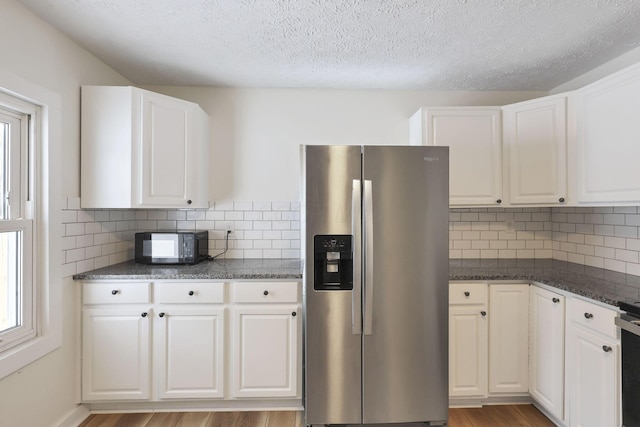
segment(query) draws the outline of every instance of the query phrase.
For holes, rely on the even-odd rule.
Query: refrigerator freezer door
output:
[[[353,292],[356,292],[356,308],[360,309],[358,280],[361,275],[354,261],[354,291],[338,290],[314,291],[314,253],[313,240],[316,235],[342,235],[353,234],[352,211],[354,180],[361,180],[361,146],[305,146],[303,150],[304,184],[305,260],[304,277],[306,325],[305,332],[305,411],[307,424],[361,424],[361,387],[362,381],[361,348],[361,331],[353,329],[361,329],[360,312],[354,314],[352,307]],[[354,259],[359,251],[359,240],[354,238]],[[355,199],[355,206],[359,207],[359,202]]]
[[[363,173],[365,182],[371,180],[372,209],[364,212],[365,223],[373,221],[373,247],[364,252],[371,251],[373,259],[365,259],[365,271],[372,269],[365,277],[365,300],[371,302],[365,305],[365,316],[372,315],[371,334],[363,337],[363,424],[394,423],[448,420],[448,200],[448,147],[397,147],[365,146],[364,151]],[[366,296],[367,288],[373,288],[373,295]]]

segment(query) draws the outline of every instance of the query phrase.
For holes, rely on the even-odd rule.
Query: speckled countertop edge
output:
[[[284,279],[302,279],[302,262],[298,259],[233,259],[231,260],[219,260],[205,261],[195,265],[154,265],[138,264],[133,261],[129,261],[74,275],[74,280],[203,280],[239,280]]]
[[[546,259],[539,260],[529,259],[452,259],[449,263],[449,277],[451,281],[473,280],[484,281],[496,281],[511,280],[539,282],[557,289],[575,294],[614,306],[620,301],[632,302],[640,300],[640,277],[573,263]],[[140,264],[130,261],[74,275],[74,280],[240,280],[301,279],[303,262],[298,259],[232,259],[207,261],[191,266],[153,266]]]

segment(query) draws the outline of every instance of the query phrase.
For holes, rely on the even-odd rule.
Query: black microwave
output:
[[[208,231],[149,231],[135,233],[135,262],[146,264],[195,264],[204,260],[208,259]]]

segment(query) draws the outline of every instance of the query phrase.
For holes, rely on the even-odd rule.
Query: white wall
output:
[[[60,95],[62,102],[62,137],[52,149],[61,150],[63,177],[61,194],[79,195],[79,108],[80,84],[126,84],[126,80],[58,32],[53,30],[34,15],[12,0],[0,0],[0,69]],[[0,381],[0,426],[5,427],[47,427],[56,425],[76,409],[77,371],[77,318],[79,310],[76,300],[77,284],[68,278],[62,281],[62,306],[57,308],[62,312],[63,324],[63,346],[45,357]],[[62,226],[54,223],[54,230]]]
[[[502,105],[546,95],[541,92],[456,92],[286,89],[239,89],[184,87],[145,87],[148,89],[197,102],[211,117],[211,197],[216,202],[241,201],[299,201],[299,144],[384,144],[393,145],[408,144],[409,138],[408,118],[421,106],[468,105]]]

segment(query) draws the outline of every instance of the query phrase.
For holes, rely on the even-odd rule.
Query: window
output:
[[[61,241],[56,232],[60,224],[61,180],[62,104],[60,95],[0,68],[0,378],[12,374],[60,347],[62,343],[62,305],[61,266],[59,258]]]
[[[37,333],[35,318],[37,303],[33,280],[34,258],[32,251],[34,234],[32,200],[32,157],[35,135],[30,124],[37,114],[37,108],[33,105],[4,94],[0,94],[0,188],[1,192],[0,209],[0,351],[16,346],[35,337]]]

